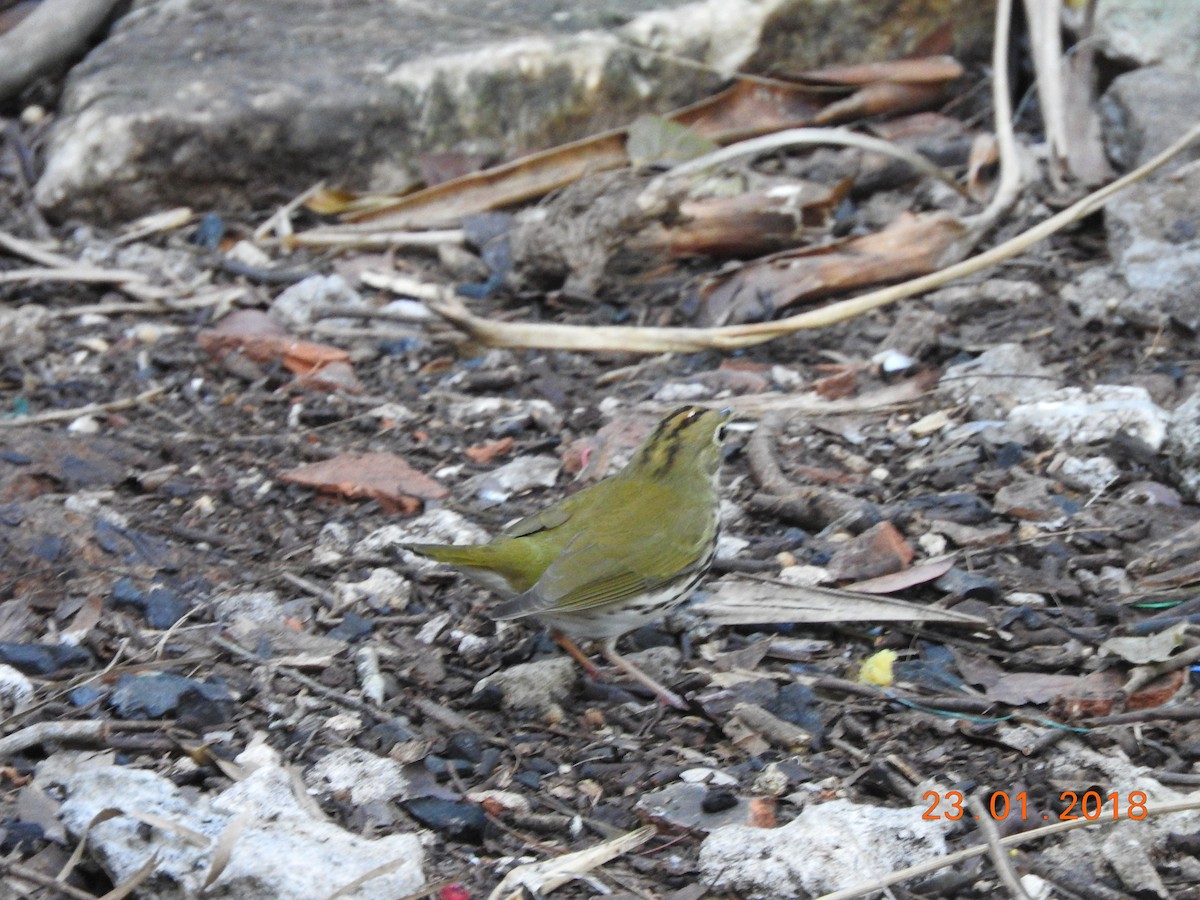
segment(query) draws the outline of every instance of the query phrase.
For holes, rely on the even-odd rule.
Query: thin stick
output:
[[[968,806],[978,821],[980,831],[986,842],[989,856],[1002,882],[1014,900],[1030,900],[1029,896],[1020,883],[1009,859],[1001,845],[999,832],[978,793],[968,798]]]
[[[28,268],[8,270],[0,273],[0,283],[73,281],[83,283],[110,283],[143,282],[148,280],[143,273],[127,270],[97,268],[92,266],[75,264],[69,267],[55,268]]]
[[[98,743],[105,740],[112,731],[146,731],[159,730],[169,724],[162,721],[126,721],[118,720],[103,722],[88,720],[63,721],[57,720],[31,725],[0,739],[0,761],[31,748],[52,742]]]
[[[1200,660],[1200,644],[1182,651],[1161,662],[1138,666],[1132,670],[1128,679],[1122,690],[1127,697],[1137,692],[1160,676],[1192,665]]]
[[[95,895],[65,883],[57,881],[53,876],[40,872],[28,866],[16,862],[0,861],[0,872],[12,878],[28,882],[74,900],[98,900]]]
[[[676,166],[651,182],[643,192],[638,202],[644,206],[653,206],[656,199],[664,195],[670,185],[678,179],[698,173],[743,156],[756,155],[792,146],[827,145],[839,145],[873,152],[901,159],[919,171],[942,182],[963,196],[969,196],[964,188],[948,174],[921,154],[892,142],[843,128],[794,128],[739,142]]]
[[[276,237],[282,239],[290,237],[293,233],[290,217],[295,211],[325,187],[325,181],[321,180],[279,208],[254,231],[252,238],[255,242],[265,241],[269,233],[274,230]]]
[[[157,398],[166,392],[166,387],[157,387],[139,394],[134,397],[61,410],[54,410],[11,418],[0,419],[0,427],[16,427],[72,419],[83,416],[115,411],[137,406]]]
[[[113,273],[121,277],[114,280],[118,288],[138,300],[147,301],[158,300],[170,295],[167,289],[149,284],[147,276],[142,273],[107,269],[101,267],[82,264],[77,261],[0,230],[0,249],[55,270],[71,270],[77,274],[90,272],[97,275]]]
[[[388,248],[392,247],[435,248],[443,244],[463,245],[467,241],[463,229],[451,229],[424,231],[396,230],[381,230],[377,228],[356,232],[350,230],[353,226],[343,226],[324,229],[310,229],[284,239],[285,244],[299,246],[341,248]]]
[[[42,247],[33,242],[22,239],[6,232],[0,231],[0,248],[5,250],[12,254],[49,267],[62,267],[75,264],[73,260]]]
[[[156,315],[214,307],[218,307],[217,315],[223,315],[226,308],[245,296],[247,289],[241,286],[223,287],[196,296],[169,300],[155,299],[144,302],[132,302],[114,301],[45,310],[49,319],[68,318],[92,314],[107,316],[129,313],[144,315]]]

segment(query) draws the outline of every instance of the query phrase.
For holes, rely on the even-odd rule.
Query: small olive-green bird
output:
[[[511,525],[489,543],[481,545],[408,544],[410,550],[453,567],[506,600],[490,612],[498,620],[531,616],[548,625],[558,642],[594,676],[596,671],[572,640],[600,640],[603,653],[614,665],[654,691],[663,703],[685,709],[684,701],[617,654],[614,646],[621,635],[660,618],[689,597],[714,560],[718,536],[718,477],[729,412],[685,405],[662,419],[622,471]]]

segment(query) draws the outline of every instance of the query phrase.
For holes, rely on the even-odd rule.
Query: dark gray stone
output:
[[[1197,286],[1200,282],[1200,162],[1193,162],[1156,180],[1134,185],[1111,200],[1104,211],[1109,248],[1114,261],[1112,270],[1130,287],[1132,303],[1142,309],[1141,318],[1150,317],[1160,325],[1172,323],[1200,333],[1200,304],[1197,300]],[[1199,110],[1192,121],[1200,121]]]
[[[1131,169],[1145,162],[1175,141],[1200,120],[1200,73],[1186,73],[1160,66],[1152,66],[1127,73],[1117,77],[1101,99],[1101,110],[1104,141],[1110,159],[1121,169]],[[1168,171],[1190,160],[1200,158],[1200,143],[1194,143],[1170,164]]]

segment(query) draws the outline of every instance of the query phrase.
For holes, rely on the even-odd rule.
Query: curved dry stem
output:
[[[979,239],[1015,204],[1023,185],[1017,146],[1012,122],[1013,117],[1008,66],[1009,35],[1012,11],[1011,0],[998,0],[997,5],[992,60],[992,96],[994,116],[994,130],[1000,163],[998,183],[992,197],[984,211],[968,224],[969,231],[975,240]]]
[[[491,347],[554,349],[584,352],[631,352],[635,353],[694,352],[707,349],[731,350],[756,345],[802,330],[826,327],[855,317],[869,311],[933,289],[1015,257],[1033,245],[1100,209],[1112,196],[1148,176],[1200,138],[1200,123],[1162,152],[1142,166],[1002,244],[930,274],[797,315],[770,322],[708,328],[598,326],[594,327],[557,324],[529,324],[498,322],[474,315],[448,288],[429,304],[431,309],[478,342]]]
[[[671,185],[679,180],[741,157],[760,154],[788,147],[818,145],[837,145],[855,148],[890,156],[906,162],[920,172],[943,182],[964,197],[970,196],[953,177],[922,155],[910,149],[882,139],[841,128],[826,128],[808,127],[790,129],[736,143],[676,166],[651,181],[642,194],[639,203],[643,209],[655,207],[661,198],[669,193]]]

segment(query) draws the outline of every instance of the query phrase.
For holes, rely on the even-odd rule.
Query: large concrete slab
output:
[[[177,203],[223,210],[265,208],[323,179],[355,189],[393,190],[411,182],[419,154],[447,151],[511,156],[626,123],[643,111],[667,111],[713,92],[727,74],[749,62],[755,71],[798,70],[833,62],[896,58],[947,21],[977,46],[986,34],[991,5],[958,0],[912,0],[898,8],[892,0],[710,0],[694,4],[667,0],[610,0],[594,6],[565,0],[440,0],[435,6],[396,0],[156,0],[132,11],[70,75],[37,193],[38,202],[53,215],[118,220]]]

